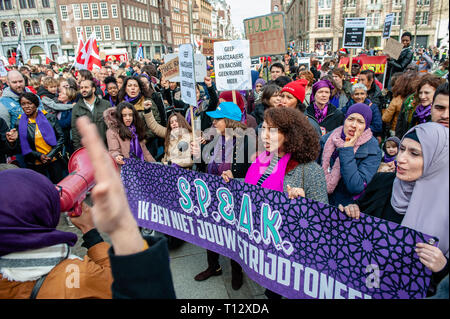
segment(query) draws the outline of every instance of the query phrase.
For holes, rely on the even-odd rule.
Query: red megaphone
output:
[[[68,212],[69,217],[76,217],[82,215],[81,204],[86,197],[86,194],[95,186],[94,170],[86,149],[84,147],[74,152],[69,161],[68,166],[69,175],[56,185],[60,193],[60,206],[61,212]],[[117,169],[118,168],[116,163],[111,156],[111,159]]]

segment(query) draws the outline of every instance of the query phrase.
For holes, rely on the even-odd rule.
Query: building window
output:
[[[25,35],[30,36],[32,35],[32,31],[31,24],[30,22],[26,20],[25,22],[24,20],[24,23]]]
[[[118,40],[122,39],[120,37],[120,28],[118,27],[114,27],[114,32],[115,40]]]
[[[402,0],[394,0],[394,6],[401,6],[402,4]]]
[[[108,7],[106,2],[102,2],[101,4],[100,2],[101,16],[103,18],[108,18],[109,13],[108,12]]]
[[[417,5],[430,5],[430,0],[417,0]]]
[[[48,34],[55,34],[54,26],[52,20],[49,19],[47,20],[46,21],[47,30]]]
[[[11,36],[17,36],[17,32],[16,23],[12,21],[9,23],[9,27]]]
[[[97,25],[98,26],[94,26],[95,33],[97,41],[98,40],[102,40],[102,32],[101,27]]]
[[[90,19],[90,15],[89,4],[87,3],[82,3],[81,6],[82,4],[83,19]]]
[[[380,14],[378,13],[368,13],[367,18],[367,25],[370,26],[374,27],[378,27],[379,25]]]
[[[112,18],[118,18],[118,9],[116,4],[112,4],[111,7],[112,14]]]
[[[75,20],[79,20],[81,19],[81,15],[80,4],[73,4],[72,6],[74,17]]]
[[[32,26],[34,35],[39,35],[41,34],[40,29],[39,22],[35,20],[32,21]]]
[[[152,11],[151,13],[152,19],[152,23],[154,24],[158,24],[159,22],[159,14],[155,12]]]
[[[3,37],[9,37],[9,29],[6,23],[4,22],[2,22],[1,25],[2,33]]]
[[[109,25],[104,25],[103,28],[104,39],[107,40],[111,40],[111,29]]]
[[[92,27],[90,26],[85,26],[86,39],[87,38],[89,38],[91,36],[92,32]]]
[[[155,7],[158,7],[158,1],[156,0],[150,0],[150,4]]]
[[[344,7],[356,7],[356,0],[344,0]]]
[[[48,0],[42,0],[42,4],[43,8],[49,8],[50,6],[50,1]]]
[[[426,25],[428,24],[429,16],[429,12],[423,12],[422,19],[422,25]]]
[[[77,26],[76,29],[77,39],[82,38],[83,38],[82,29],[82,27]]]
[[[324,15],[319,15],[318,18],[318,28],[323,28],[324,26]]]
[[[402,16],[402,12],[394,12],[394,16],[393,25],[400,25],[401,23]]]
[[[92,18],[94,19],[98,19],[99,17],[99,10],[98,3],[91,3]]]
[[[28,3],[28,8],[36,8],[35,1],[33,0],[29,0],[27,1]]]
[[[331,26],[331,15],[326,15],[325,18],[325,26],[326,28],[330,28]]]
[[[327,9],[331,8],[331,0],[319,0],[318,8],[319,7],[321,9]]]
[[[19,0],[19,4],[21,9],[25,9],[27,8],[27,4],[26,0]]]
[[[60,5],[60,9],[61,19],[63,21],[67,21],[68,19],[68,15],[67,6],[65,5]]]

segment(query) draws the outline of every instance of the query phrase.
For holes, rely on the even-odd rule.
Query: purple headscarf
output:
[[[448,194],[449,186],[449,129],[440,124],[430,122],[415,126],[405,134],[405,136],[414,131],[415,131],[420,142],[423,156],[423,174],[418,180],[411,182],[403,181],[397,178],[394,180],[391,204],[395,211],[400,214],[405,215],[401,225],[424,233],[439,238],[439,244],[438,246],[447,258],[449,257],[449,198]]]
[[[77,235],[72,233],[60,231],[56,229],[60,219],[60,197],[56,188],[47,177],[34,171],[27,169],[12,169],[0,172],[0,257],[12,253],[42,248],[64,243],[73,247],[77,240]]]
[[[327,79],[326,79],[316,82],[312,87],[312,91],[310,99],[310,104],[313,104],[315,100],[315,96],[318,90],[322,88],[327,87],[330,89],[330,100],[331,98],[331,94],[334,89],[334,87],[332,83]]]
[[[43,111],[37,110],[36,124],[39,130],[40,131],[45,142],[52,147],[57,145],[57,141],[55,133],[51,125],[45,116],[42,112]],[[33,152],[30,146],[27,138],[28,124],[28,118],[25,113],[22,113],[19,123],[19,131],[20,143],[23,155]]]

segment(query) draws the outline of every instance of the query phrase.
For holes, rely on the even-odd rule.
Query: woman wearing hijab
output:
[[[373,135],[370,129],[370,125],[372,117],[372,113],[370,109],[366,104],[358,103],[350,107],[345,118],[344,125],[339,127],[332,132],[326,135],[321,138],[321,145],[322,153],[320,159],[326,178],[330,204],[336,206],[340,204],[347,205],[359,198],[376,173],[380,164],[382,155],[377,140]]]
[[[137,158],[143,161],[150,162],[154,162],[155,161],[145,146],[145,124],[132,104],[126,102],[122,102],[115,108],[110,108],[104,111],[104,119],[108,129],[106,133],[107,141],[109,152],[118,165],[125,165],[124,158]]]
[[[111,298],[112,275],[108,254],[109,244],[105,243],[94,226],[90,209],[87,205],[83,204],[83,213],[80,217],[72,219],[73,224],[77,226],[83,234],[83,246],[89,250],[83,260],[71,254],[71,248],[75,245],[77,238],[76,234],[60,231],[56,229],[60,219],[60,196],[53,183],[40,174],[28,169],[12,169],[0,172],[0,241],[0,299],[58,299]]]
[[[341,211],[345,211],[348,216],[354,218],[359,218],[360,212],[391,221],[435,237],[439,239],[438,248],[422,243],[417,244],[417,252],[421,262],[433,272],[432,281],[427,295],[434,294],[435,287],[449,272],[448,268],[449,248],[449,199],[448,195],[449,185],[449,129],[439,124],[430,122],[429,123],[419,124],[407,132],[401,142],[400,150],[397,158],[398,166],[395,173],[378,173],[369,185],[365,194],[354,204],[344,207],[340,206]]]
[[[255,103],[259,103],[260,101],[261,96],[263,91],[264,86],[266,85],[266,81],[264,79],[260,78],[258,78],[255,83],[254,95],[255,99]]]
[[[246,125],[241,122],[242,118],[242,114],[240,108],[235,104],[231,102],[222,102],[215,111],[205,113],[213,119],[213,125],[218,134],[211,142],[202,147],[208,149],[201,152],[200,146],[192,142],[191,147],[193,151],[194,158],[201,159],[203,163],[198,166],[198,170],[226,178],[244,178],[251,163],[251,158],[254,153],[256,148],[255,141],[256,139],[245,134]],[[214,276],[222,275],[222,270],[219,261],[219,254],[211,251],[207,250],[208,268],[194,277],[195,281],[202,281]],[[243,283],[243,276],[242,267],[235,261],[231,259],[232,277],[232,289],[239,290]],[[205,152],[209,154],[208,163],[203,162],[206,159],[201,155]]]
[[[52,182],[56,184],[62,180],[64,169],[66,165],[62,158],[62,154],[64,143],[64,135],[55,115],[48,113],[44,110],[38,110],[39,104],[39,98],[34,94],[30,92],[25,92],[20,95],[19,102],[24,112],[19,116],[13,136],[10,141],[14,141],[12,146],[24,156],[27,167],[36,171],[50,178]]]
[[[325,79],[317,82],[313,85],[312,90],[310,104],[306,110],[306,114],[310,117],[314,119],[318,122],[322,132],[322,136],[332,131],[336,128],[342,125],[344,118],[344,114],[339,110],[332,104],[330,102],[331,94],[334,88],[334,87],[330,81]]]

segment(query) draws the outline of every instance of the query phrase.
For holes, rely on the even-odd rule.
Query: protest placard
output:
[[[227,183],[219,176],[131,159],[127,159],[121,173],[131,210],[139,226],[159,231],[221,254],[238,262],[249,277],[261,285],[287,298],[342,299],[406,299],[425,298],[432,274],[420,261],[415,251],[415,243],[428,242],[431,237],[406,227],[363,214],[356,221],[334,207],[304,198],[292,200],[284,193],[248,184],[234,179]]]
[[[366,25],[366,18],[346,18],[344,28],[344,43],[343,48],[351,48],[355,49],[360,48],[364,48],[365,39]]]
[[[179,46],[179,67],[180,87],[181,91],[182,101],[190,105],[197,105],[196,93],[195,72],[194,56],[192,44],[184,44]]]
[[[305,66],[307,71],[311,70],[310,69],[310,58],[308,57],[298,57],[297,59],[299,67],[304,66]]]
[[[244,25],[246,38],[250,41],[250,53],[251,57],[267,56],[285,53],[287,45],[285,31],[285,15],[281,12],[271,14],[247,19],[244,20]]]
[[[403,44],[394,39],[390,38],[389,38],[383,51],[385,54],[389,54],[393,59],[398,59],[403,49]]]
[[[207,38],[203,38],[202,50],[202,54],[206,56],[214,56],[214,42],[227,41],[223,39]]]
[[[386,15],[385,21],[383,29],[383,39],[387,39],[390,38],[390,34],[391,32],[392,26],[394,19],[394,14],[392,13],[390,13]]]
[[[376,75],[377,74],[384,74],[386,69],[387,57],[385,56],[358,56],[358,58],[363,64],[361,68],[361,71],[369,69],[373,69]],[[349,59],[349,57],[342,57],[339,62],[338,67],[343,68],[344,68],[346,72],[352,71],[348,69]]]
[[[179,77],[179,57],[174,57],[176,58],[172,59],[168,62],[160,66],[160,71],[162,75],[162,77],[166,80],[171,80],[175,77]]]
[[[5,68],[4,64],[2,60],[0,60],[0,76],[7,76],[7,70]]]
[[[216,86],[219,91],[238,90],[248,90],[252,89],[251,64],[249,42],[248,40],[236,40],[234,41],[218,42],[214,43],[214,61],[216,82]]]
[[[203,82],[205,77],[207,76],[207,70],[206,57],[201,54],[194,54],[195,68],[195,78],[196,82]],[[164,56],[164,60],[165,64],[169,63],[173,60],[179,56],[176,54],[167,54]],[[180,82],[180,80],[179,73],[176,74],[172,76],[171,75],[170,81],[173,82]]]

